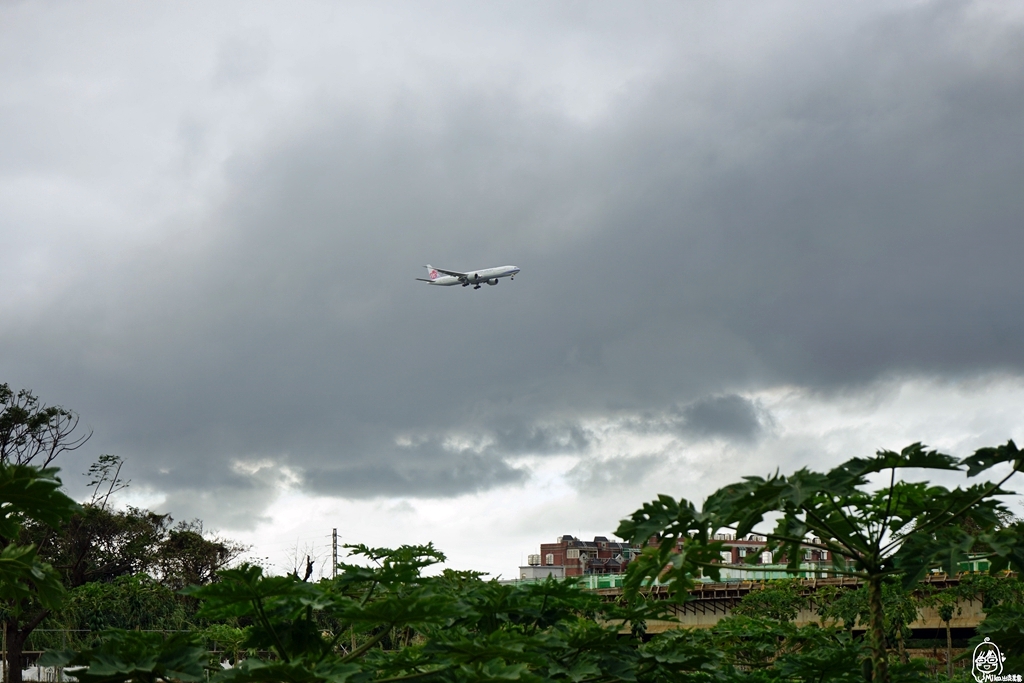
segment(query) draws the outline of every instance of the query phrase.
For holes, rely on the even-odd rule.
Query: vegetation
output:
[[[725,544],[714,536],[724,529],[745,537],[772,516],[778,516],[774,528],[767,532],[765,550],[786,559],[790,571],[798,572],[802,547],[813,539],[833,557],[833,573],[858,577],[867,585],[867,625],[871,650],[872,681],[891,681],[886,641],[885,585],[895,577],[904,589],[910,589],[933,567],[955,574],[960,563],[976,552],[991,560],[992,571],[1024,568],[1024,523],[1005,524],[1009,512],[998,499],[1010,493],[1001,487],[1024,466],[1024,457],[1012,441],[1000,447],[982,449],[961,461],[914,443],[899,453],[881,450],[874,458],[855,458],[824,474],[803,469],[789,476],[749,477],[713,492],[699,511],[690,501],[661,496],[622,522],[616,534],[633,542],[659,541],[646,547],[639,561],[631,566],[626,586],[635,594],[650,577],[667,577],[679,596],[701,572],[717,579],[720,569],[719,558]],[[948,489],[925,482],[908,481],[897,475],[909,471],[965,473],[970,478],[1004,463],[1012,467],[1002,481]],[[898,614],[888,630],[901,634],[905,617]],[[875,479],[886,483],[873,486]]]
[[[20,683],[24,650],[69,642],[37,629],[61,629],[69,633],[71,645],[81,645],[75,631],[120,626],[182,628],[197,608],[195,602],[175,592],[190,585],[207,583],[244,549],[226,540],[206,538],[198,522],[174,524],[170,517],[135,508],[116,510],[110,507],[110,496],[128,484],[119,477],[123,462],[119,456],[102,455],[89,470],[92,499],[80,506],[61,492],[56,468],[48,467],[60,454],[82,447],[90,435],[75,435],[79,417],[70,410],[43,404],[27,389],[15,393],[5,384],[0,384],[0,518],[0,617],[5,633],[7,683]]]
[[[568,681],[579,683],[878,681],[926,681],[952,678],[952,670],[931,674],[934,663],[907,656],[908,629],[922,608],[935,607],[947,627],[947,654],[951,650],[950,623],[965,601],[980,600],[989,616],[978,630],[1009,651],[1008,671],[1024,669],[1024,586],[1003,570],[1024,567],[1022,528],[998,501],[1006,481],[1022,467],[1022,457],[1012,442],[958,461],[919,446],[848,462],[825,474],[802,470],[788,477],[748,478],[712,494],[699,511],[692,503],[660,497],[621,523],[619,536],[650,544],[630,570],[623,600],[610,603],[566,580],[507,586],[470,572],[438,571],[445,557],[431,545],[392,549],[352,546],[336,577],[313,583],[295,574],[271,577],[255,565],[229,566],[241,549],[228,541],[207,538],[198,522],[181,524],[143,509],[112,509],[110,496],[123,487],[121,458],[105,455],[90,470],[92,498],[79,506],[62,493],[56,469],[32,465],[33,457],[48,465],[64,443],[77,447],[68,430],[77,420],[69,411],[43,407],[28,391],[15,395],[1,384],[5,411],[0,432],[0,613],[7,637],[9,683],[20,683],[21,655],[28,638],[41,623],[68,631],[87,629],[87,636],[33,641],[52,648],[40,663],[71,668],[82,683],[182,681],[221,683],[388,683],[400,681]],[[710,628],[647,634],[649,621],[668,618],[665,602],[647,601],[644,587],[653,576],[669,580],[678,601],[700,573],[717,579],[724,543],[714,535],[725,528],[744,536],[769,518],[776,519],[764,546],[798,572],[802,545],[812,540],[832,553],[834,573],[860,578],[861,588],[827,587],[812,594],[796,580],[772,582],[746,596],[731,615]],[[1010,471],[1001,481],[951,489],[902,479],[902,470],[961,472],[972,477],[1004,462]],[[990,574],[969,576],[939,591],[919,582],[934,567],[953,573],[968,556],[989,558]],[[816,612],[819,622],[799,626],[799,613]]]
[[[38,548],[33,544],[20,543],[18,539],[24,524],[29,521],[54,527],[70,517],[78,506],[60,490],[61,484],[54,468],[36,468],[26,465],[0,464],[0,590],[0,616],[3,620],[5,632],[7,683],[21,683],[22,651],[27,638],[53,608],[61,605],[64,590],[59,573],[39,557]]]
[[[247,565],[221,572],[217,583],[184,591],[202,600],[200,618],[246,625],[242,648],[254,653],[234,667],[217,672],[212,680],[220,682],[290,681],[511,680],[619,681],[727,680],[730,668],[719,653],[681,640],[669,648],[663,638],[646,644],[618,634],[633,621],[655,613],[637,612],[611,604],[570,584],[556,581],[517,587],[484,580],[477,574],[446,571],[431,577],[423,573],[445,557],[430,545],[383,549],[356,546],[349,549],[368,564],[341,564],[338,577],[308,584],[295,575],[266,577],[259,567]],[[157,643],[133,632],[116,631],[94,650],[51,653],[47,663],[69,666],[85,666],[98,676],[82,680],[111,682],[144,679],[160,661],[174,662],[182,680],[198,680],[200,647],[186,663],[182,654],[201,645],[198,633],[192,640],[170,639]]]
[[[58,406],[46,406],[28,390],[14,391],[5,383],[0,383],[0,464],[33,465],[46,469],[61,453],[75,450],[83,446],[92,434],[75,435],[80,418],[74,412]]]
[[[213,622],[208,628],[164,637],[127,630],[110,631],[92,648],[50,653],[46,664],[87,667],[86,681],[113,683],[169,677],[196,682],[209,670],[213,683],[385,681],[579,681],[584,682],[755,681],[759,682],[862,681],[871,674],[870,645],[841,626],[804,625],[756,614],[763,604],[793,605],[795,583],[781,582],[751,593],[731,616],[709,629],[677,630],[639,638],[632,634],[637,621],[663,616],[655,608],[643,611],[605,602],[567,582],[550,581],[529,585],[503,585],[475,574],[450,571],[427,575],[445,557],[431,546],[404,547],[393,550],[356,546],[349,549],[364,562],[341,564],[338,578],[308,584],[295,575],[267,577],[260,568],[248,565],[220,572],[221,582],[185,591],[201,601],[200,617]],[[936,681],[924,660],[893,663],[888,672],[892,681]],[[207,652],[214,638],[222,645],[216,661],[209,661]],[[867,589],[843,589],[847,595],[863,595]],[[222,670],[220,658],[235,665]]]

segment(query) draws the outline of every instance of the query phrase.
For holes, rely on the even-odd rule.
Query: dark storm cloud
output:
[[[774,423],[771,413],[756,402],[737,394],[707,395],[689,403],[670,407],[660,411],[647,411],[621,419],[617,427],[624,433],[630,433],[640,436],[671,435],[680,438],[684,443],[711,439],[722,439],[734,441],[753,441],[763,435]]]
[[[705,437],[729,437],[748,440],[757,436],[763,429],[761,417],[756,405],[749,400],[737,395],[706,397],[687,405],[680,411],[682,419],[682,429],[686,432]]]
[[[368,462],[351,459],[332,466],[310,468],[305,471],[304,484],[308,490],[325,495],[341,495],[349,497],[364,497],[376,495],[383,491],[391,495],[442,497],[480,491],[500,485],[523,483],[526,472],[508,466],[501,459],[472,454],[433,453],[434,457],[425,457],[424,449],[411,449],[399,458],[390,459],[375,457]]]
[[[508,455],[531,454],[545,455],[583,452],[594,443],[594,436],[586,427],[577,423],[565,422],[561,424],[518,424],[503,428],[499,428],[489,433],[494,442],[494,451]]]
[[[682,40],[656,69],[627,83],[589,121],[576,120],[554,99],[526,94],[515,57],[484,86],[459,81],[446,66],[430,73],[428,94],[411,88],[385,107],[319,104],[257,147],[236,150],[223,166],[227,189],[219,208],[177,230],[174,238],[89,277],[0,335],[0,378],[77,408],[96,427],[98,443],[131,459],[134,477],[184,500],[195,490],[241,491],[238,505],[258,512],[271,469],[248,490],[230,463],[273,460],[313,491],[346,496],[403,495],[444,496],[522,481],[527,473],[510,462],[517,456],[584,451],[594,443],[584,421],[666,414],[680,432],[696,437],[756,438],[766,419],[736,391],[784,382],[829,389],[864,383],[890,373],[958,374],[981,369],[1019,373],[1024,367],[1024,309],[1016,263],[1024,249],[1024,161],[1020,112],[1024,110],[1024,36],[1018,23],[980,16],[967,4],[933,2],[850,22],[774,27],[790,39],[766,46],[731,38],[725,21],[694,46]],[[432,288],[413,281],[426,263],[454,269],[513,263],[523,268],[520,278],[481,290]],[[270,40],[237,38],[217,54],[216,83],[242,84],[272,68]],[[649,31],[683,31],[692,16],[672,5],[657,21],[595,37],[640,44]]]

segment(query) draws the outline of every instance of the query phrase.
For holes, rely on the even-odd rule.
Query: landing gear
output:
[[[474,289],[480,289],[482,285],[478,284],[474,286]]]

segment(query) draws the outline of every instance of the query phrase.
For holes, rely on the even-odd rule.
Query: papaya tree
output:
[[[888,577],[897,577],[905,590],[911,588],[931,570],[941,568],[953,575],[968,558],[987,557],[994,573],[1007,568],[1024,569],[1024,530],[1021,523],[1004,524],[1008,511],[999,498],[1012,494],[1002,486],[1024,466],[1024,455],[1012,441],[998,447],[980,449],[962,460],[913,444],[899,452],[880,451],[872,458],[854,458],[823,474],[804,468],[790,475],[751,476],[711,493],[699,511],[693,503],[661,495],[622,522],[615,534],[629,541],[648,545],[628,571],[626,590],[637,591],[652,577],[668,578],[671,589],[681,596],[700,572],[718,580],[725,541],[714,537],[725,530],[741,537],[756,531],[766,537],[764,551],[787,563],[787,570],[797,574],[805,546],[812,544],[830,554],[833,574],[858,577],[868,589],[867,629],[871,651],[872,681],[890,682],[882,588]],[[1010,470],[1001,480],[953,488],[905,479],[904,474],[965,474],[969,479],[1003,464]]]
[[[41,468],[0,462],[0,611],[6,642],[6,683],[21,683],[23,666],[22,655],[24,645],[28,637],[54,608],[61,604],[64,592],[59,573],[39,557],[35,544],[19,542],[19,536],[26,521],[57,527],[78,509],[77,504],[60,491],[61,485],[56,468]]]
[[[659,634],[646,643],[625,636],[632,620],[664,616],[657,606],[622,607],[572,583],[550,579],[533,585],[504,585],[472,572],[424,572],[445,559],[432,545],[392,549],[349,546],[358,562],[340,564],[338,576],[314,583],[301,580],[297,575],[268,576],[258,566],[246,565],[218,572],[218,582],[184,591],[201,602],[200,618],[216,623],[247,624],[232,635],[236,665],[226,670],[217,665],[208,670],[210,683],[393,683],[399,681],[450,683],[490,681],[534,681],[661,683],[681,681],[722,682],[737,680],[721,653],[690,633]],[[209,628],[204,633],[171,637],[127,631],[111,631],[101,635],[98,644],[88,649],[47,652],[44,665],[82,667],[74,675],[86,683],[123,683],[173,678],[185,681],[199,681],[208,662],[198,637],[215,635]]]

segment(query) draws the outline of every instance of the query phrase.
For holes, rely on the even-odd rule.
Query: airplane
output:
[[[497,285],[499,278],[508,277],[514,281],[514,276],[520,272],[520,268],[510,265],[473,271],[465,273],[437,268],[427,264],[428,278],[416,278],[416,280],[426,282],[432,285],[445,286],[460,285],[464,287],[474,284],[474,289],[481,289],[481,284],[485,282],[489,285]]]

